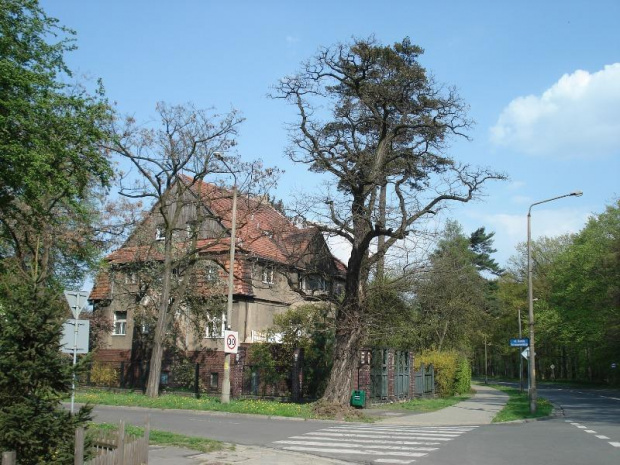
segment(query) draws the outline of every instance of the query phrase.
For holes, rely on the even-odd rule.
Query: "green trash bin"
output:
[[[366,399],[366,392],[362,390],[355,390],[352,392],[351,401],[351,406],[359,408],[363,408],[365,407]]]

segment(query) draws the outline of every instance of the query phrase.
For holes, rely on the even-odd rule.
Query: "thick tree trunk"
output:
[[[348,405],[351,392],[351,376],[353,372],[357,367],[358,356],[358,351],[362,336],[362,329],[357,311],[355,317],[349,313],[349,318],[342,318],[337,323],[337,332],[335,340],[334,349],[333,363],[329,381],[323,399],[327,401],[343,405]]]

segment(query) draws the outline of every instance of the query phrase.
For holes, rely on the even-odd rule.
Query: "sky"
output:
[[[286,124],[296,121],[293,109],[282,101],[266,97],[279,78],[295,73],[303,61],[313,56],[320,47],[374,35],[377,40],[388,45],[407,37],[426,51],[419,61],[441,83],[456,87],[476,125],[468,132],[470,140],[454,140],[446,153],[460,161],[506,173],[510,180],[487,185],[480,201],[452,207],[449,214],[468,234],[481,226],[495,233],[496,260],[503,266],[515,252],[515,244],[526,241],[528,208],[532,203],[580,190],[582,197],[568,197],[532,208],[532,238],[578,232],[592,214],[600,213],[620,196],[620,0],[514,0],[510,2],[480,0],[314,1],[310,2],[237,0],[233,2],[202,0],[40,0],[46,13],[77,32],[77,50],[67,55],[66,61],[77,76],[103,81],[107,96],[122,114],[133,114],[140,122],[152,119],[157,101],[173,104],[192,102],[199,108],[214,108],[223,113],[235,108],[246,118],[240,129],[238,150],[244,160],[262,159],[266,165],[284,169],[276,195],[286,202],[296,191],[318,188],[316,176],[289,161],[283,154],[288,142]]]

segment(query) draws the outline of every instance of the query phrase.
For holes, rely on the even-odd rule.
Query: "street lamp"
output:
[[[537,397],[535,369],[535,353],[534,330],[534,320],[532,274],[531,245],[531,210],[534,206],[553,201],[566,197],[575,196],[577,197],[583,195],[583,191],[575,191],[570,193],[541,201],[531,204],[528,210],[527,221],[527,245],[528,291],[529,321],[529,331],[530,335],[529,346],[529,356],[530,358],[529,371],[530,393],[529,391],[530,403],[530,411],[533,415],[536,411],[537,405]]]

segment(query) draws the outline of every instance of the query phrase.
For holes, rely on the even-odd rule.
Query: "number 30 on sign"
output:
[[[232,331],[224,331],[224,353],[231,353],[236,354],[238,351],[238,332]]]

